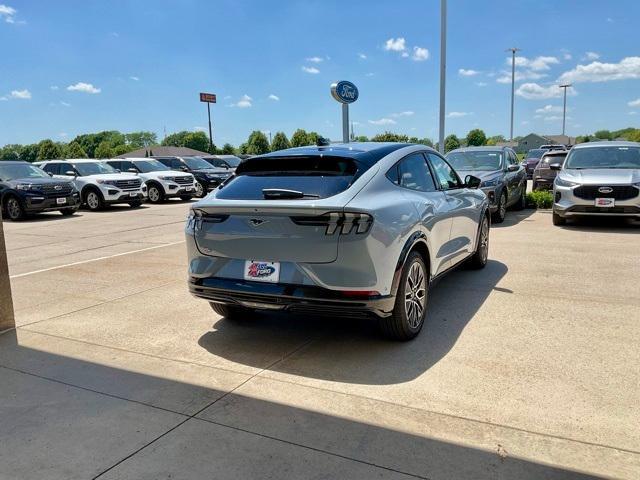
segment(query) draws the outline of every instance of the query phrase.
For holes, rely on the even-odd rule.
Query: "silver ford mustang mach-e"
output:
[[[474,268],[483,268],[487,262],[490,220],[487,196],[478,188],[480,180],[469,175],[463,182],[442,156],[426,146],[398,143],[351,143],[295,148],[251,158],[239,165],[234,175],[191,209],[186,228],[189,263],[189,287],[194,295],[208,300],[216,313],[229,318],[243,317],[252,310],[285,311],[298,314],[326,314],[342,317],[375,317],[388,337],[404,340],[411,339],[420,332],[425,318],[429,287],[436,278],[463,262]]]

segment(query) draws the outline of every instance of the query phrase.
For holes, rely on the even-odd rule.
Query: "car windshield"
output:
[[[567,158],[566,165],[566,169],[640,169],[640,147],[630,146],[620,146],[614,147],[604,146],[602,147],[591,147],[572,150]]]
[[[9,164],[5,165],[0,165],[0,179],[3,180],[23,179],[36,178],[49,178],[48,174],[39,168],[26,164]]]
[[[224,159],[220,159],[230,165],[232,168],[236,168],[241,162],[242,161],[240,158],[233,156],[229,156],[231,157],[225,157]]]
[[[107,174],[118,173],[116,169],[105,163],[93,162],[84,162],[80,163],[76,163],[71,165],[79,172],[80,176],[86,176],[103,174]]]
[[[488,171],[498,170],[501,168],[502,160],[502,153],[495,151],[470,151],[466,152],[463,151],[459,152],[452,152],[446,157],[455,170],[465,170]]]
[[[554,163],[562,164],[566,158],[567,153],[564,153],[560,154],[546,155],[542,158],[541,162],[547,164],[556,164]]]
[[[137,160],[133,162],[136,167],[143,173],[147,173],[157,171],[166,171],[171,169],[163,164],[157,160],[149,159],[151,160]]]
[[[529,150],[526,156],[526,158],[532,158],[537,159],[541,158],[543,154],[547,152],[549,150],[543,149],[531,149],[533,150]]]
[[[183,157],[184,161],[190,169],[194,170],[203,169],[208,169],[212,168],[212,165],[203,159],[199,157]]]

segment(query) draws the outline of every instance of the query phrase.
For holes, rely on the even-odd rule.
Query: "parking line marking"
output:
[[[103,260],[146,251],[185,243],[183,239],[182,241],[167,243],[168,244],[157,245],[136,250],[124,252],[107,256],[84,260],[47,268],[24,273],[9,276],[12,279],[19,278],[31,275],[68,267]]]

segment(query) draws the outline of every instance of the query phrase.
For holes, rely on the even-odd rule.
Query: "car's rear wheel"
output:
[[[212,302],[209,303],[214,312],[221,316],[230,320],[235,320],[246,319],[248,314],[251,310],[247,308],[240,306],[223,304]]]
[[[413,338],[418,335],[423,326],[426,315],[426,309],[428,293],[428,276],[424,260],[418,252],[414,251],[410,253],[404,266],[396,297],[396,301],[392,315],[380,320],[380,327],[385,336],[392,339],[405,341]]]
[[[557,226],[561,226],[566,224],[566,219],[558,214],[554,211],[553,210],[552,217],[553,225]]]
[[[22,219],[25,215],[24,210],[20,202],[17,197],[12,195],[5,199],[5,207],[8,218],[13,221],[17,221]]]
[[[478,236],[478,240],[475,252],[469,261],[469,267],[475,269],[480,269],[485,267],[488,259],[489,241],[489,230],[490,230],[488,217],[485,215],[479,228]]]
[[[196,195],[198,198],[202,198],[206,195],[206,191],[204,187],[200,182],[196,181],[195,184],[195,191]]]
[[[498,201],[498,207],[495,213],[493,214],[492,219],[494,223],[500,223],[504,222],[506,216],[507,204],[507,199],[506,192],[503,190]]]

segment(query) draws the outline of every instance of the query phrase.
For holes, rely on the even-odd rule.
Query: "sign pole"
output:
[[[214,153],[213,151],[212,132],[211,120],[210,107],[210,102],[207,102],[208,118],[209,137],[210,143],[210,153]]]
[[[349,104],[343,102],[342,107],[342,127],[343,143],[349,143]]]

